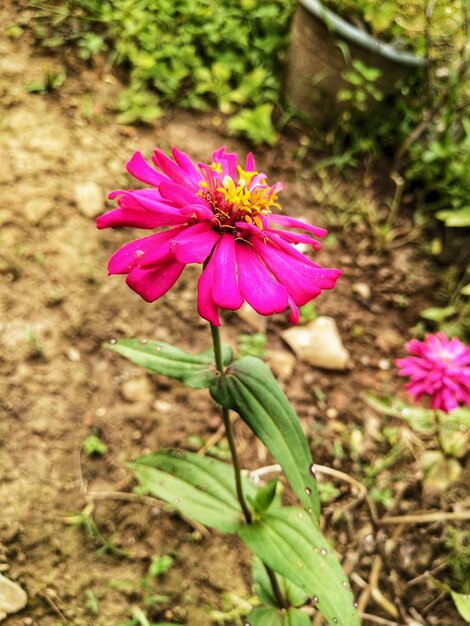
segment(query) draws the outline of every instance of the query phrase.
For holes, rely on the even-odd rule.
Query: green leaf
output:
[[[264,564],[257,556],[253,556],[252,575],[256,593],[262,604],[279,608],[271,583]],[[305,603],[306,597],[305,592],[289,580],[279,574],[275,574],[279,587],[282,593],[287,599],[290,606],[300,606]]]
[[[261,520],[241,528],[239,534],[248,547],[264,562],[272,569],[284,576],[305,591],[306,595],[313,598],[315,604],[330,626],[360,626],[359,615],[354,605],[354,599],[347,579],[332,549],[308,515],[294,507],[284,507],[267,512]]]
[[[451,595],[456,607],[458,612],[462,618],[466,621],[470,623],[470,594],[464,594],[458,593],[452,590],[451,591]]]
[[[164,555],[160,556],[154,556],[149,567],[148,571],[149,577],[155,578],[162,575],[168,571],[172,567],[174,563],[174,559],[169,555]]]
[[[259,514],[263,513],[269,508],[273,501],[276,494],[276,489],[278,481],[277,477],[266,484],[258,490],[252,502],[254,511]]]
[[[431,581],[438,587],[442,589],[450,594],[453,600],[457,610],[460,616],[468,623],[470,623],[470,594],[459,593],[455,591],[447,584],[437,579],[431,577]]]
[[[264,143],[272,146],[277,142],[277,137],[272,122],[272,117],[273,105],[269,103],[265,103],[260,105],[253,109],[243,109],[241,112],[229,119],[228,124],[229,130],[233,133],[248,137],[254,144],[258,145]]]
[[[443,322],[450,317],[457,313],[456,307],[452,306],[446,307],[431,307],[424,310],[420,313],[420,316],[425,319],[436,322],[438,324]]]
[[[216,376],[216,370],[214,364],[214,355],[212,349],[198,354],[191,354],[162,342],[143,342],[133,339],[120,339],[113,342],[106,343],[105,346],[118,353],[135,363],[149,370],[181,381],[191,388],[204,388],[209,386]],[[228,365],[232,359],[232,350],[228,347],[223,347],[223,356],[224,364]]]
[[[247,356],[236,361],[226,370],[226,374],[213,380],[209,390],[213,398],[227,408],[236,410],[257,436],[267,447],[280,464],[295,493],[308,511],[313,513],[319,520],[320,510],[316,480],[312,472],[313,463],[308,445],[297,416],[285,395],[280,388],[267,365],[255,357]]]
[[[295,608],[289,608],[287,612],[273,607],[259,607],[251,611],[247,616],[245,624],[252,626],[310,626],[311,622],[307,614]]]
[[[141,485],[139,491],[150,494],[169,503],[180,512],[205,525],[227,533],[235,533],[240,529],[244,519],[237,497],[233,467],[215,459],[179,450],[162,451],[138,458],[131,466]],[[243,485],[246,496],[253,499],[256,493],[256,486],[244,477]]]
[[[400,418],[404,420],[415,430],[419,432],[425,432],[434,431],[437,425],[442,432],[450,431],[454,433],[460,432],[464,432],[470,428],[470,407],[459,407],[447,413],[433,409],[429,409],[422,407],[410,406],[399,400],[392,398],[381,399],[376,397],[371,394],[364,394],[364,398],[368,405],[376,411],[385,415]]]
[[[444,221],[446,226],[451,227],[470,227],[470,206],[469,206],[456,210],[443,210],[436,213],[436,217],[441,220]]]

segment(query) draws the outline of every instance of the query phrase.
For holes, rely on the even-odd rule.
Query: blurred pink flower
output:
[[[470,406],[470,347],[465,346],[458,338],[448,339],[444,332],[439,332],[434,335],[428,334],[423,342],[413,339],[407,343],[405,347],[412,356],[396,360],[400,375],[410,377],[410,381],[406,385],[409,394],[419,400],[424,395],[431,395],[433,408],[449,412],[460,405]]]
[[[99,217],[97,221],[98,228],[127,226],[146,229],[169,228],[125,245],[111,257],[108,267],[110,274],[127,274],[127,284],[148,302],[155,301],[172,287],[188,263],[205,264],[198,283],[198,310],[201,317],[219,326],[218,309],[238,310],[245,300],[258,314],[267,315],[283,312],[290,306],[290,321],[297,324],[299,317],[298,308],[318,296],[324,290],[333,288],[342,271],[335,269],[325,269],[301,253],[293,244],[306,243],[319,250],[320,244],[311,236],[322,237],[327,234],[325,230],[283,215],[271,213],[271,208],[278,208],[277,193],[286,187],[280,182],[268,187],[264,174],[256,172],[253,156],[249,153],[244,170],[237,163],[237,156],[221,148],[213,153],[211,166],[198,162],[197,167],[185,153],[172,147],[173,160],[156,148],[151,159],[159,171],[148,164],[138,151],[127,164],[127,171],[151,188],[113,191],[108,198],[118,198],[119,207]],[[306,231],[301,234],[290,229]]]

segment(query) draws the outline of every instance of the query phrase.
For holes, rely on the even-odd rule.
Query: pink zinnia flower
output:
[[[277,193],[286,187],[280,182],[268,187],[264,174],[256,172],[253,156],[249,153],[244,170],[237,163],[237,156],[221,148],[213,153],[211,166],[199,162],[196,166],[186,154],[172,147],[173,160],[156,148],[151,160],[160,171],[150,166],[137,151],[127,164],[127,169],[136,179],[152,186],[146,189],[113,191],[108,197],[118,199],[119,207],[98,218],[97,228],[127,226],[148,229],[169,228],[125,245],[111,257],[108,268],[110,274],[127,274],[127,284],[148,302],[155,301],[171,288],[188,263],[204,263],[204,268],[198,282],[198,310],[200,315],[214,325],[220,325],[218,309],[238,310],[245,300],[258,314],[267,315],[283,312],[290,306],[290,321],[297,324],[299,317],[298,308],[317,296],[324,290],[333,288],[341,270],[325,269],[298,251],[293,244],[307,243],[317,250],[321,246],[311,235],[321,238],[327,234],[325,230],[286,216],[271,213],[271,209],[277,207]],[[300,233],[286,229],[298,229],[306,232]]]
[[[396,360],[400,375],[410,377],[410,381],[406,385],[409,394],[419,400],[423,395],[431,395],[433,408],[448,412],[462,404],[470,407],[470,347],[465,346],[457,337],[449,340],[443,332],[439,332],[434,335],[428,334],[423,342],[413,339],[407,343],[405,347],[412,356]]]

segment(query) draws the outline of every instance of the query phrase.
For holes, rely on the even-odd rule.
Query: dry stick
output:
[[[465,511],[451,512],[448,513],[444,512],[436,512],[424,514],[414,514],[399,516],[394,516],[384,517],[378,520],[378,526],[410,524],[425,524],[438,522],[455,521],[461,521],[470,520],[470,510]]]
[[[45,592],[41,591],[39,592],[39,596],[43,598],[65,623],[69,623],[69,621],[62,612],[61,610],[53,600],[47,592],[47,588]]]
[[[221,441],[225,434],[225,427],[223,423],[222,423],[217,430],[204,444],[198,451],[197,454],[201,456],[205,456],[210,449],[215,446]]]
[[[363,612],[362,617],[363,619],[384,626],[406,626],[402,624],[401,624],[397,622],[388,620],[381,617],[370,614],[364,613]]]

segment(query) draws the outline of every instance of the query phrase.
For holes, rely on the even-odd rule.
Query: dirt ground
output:
[[[116,336],[164,340],[193,351],[209,348],[210,334],[207,324],[197,319],[194,287],[198,269],[186,271],[174,290],[150,306],[127,288],[122,277],[107,277],[106,262],[113,251],[140,233],[96,230],[93,217],[79,210],[76,187],[92,182],[105,192],[132,185],[123,165],[137,148],[147,156],[155,146],[175,145],[203,162],[221,144],[244,154],[249,148],[220,133],[217,118],[175,112],[148,129],[118,126],[107,110],[120,89],[117,80],[104,65],[69,77],[61,89],[45,95],[27,93],[26,84],[43,79],[44,72],[59,62],[33,51],[24,39],[13,41],[2,35],[0,42],[0,282],[0,571],[26,588],[30,600],[23,611],[6,619],[7,626],[115,626],[125,622],[138,606],[152,622],[167,621],[198,626],[210,625],[210,610],[222,610],[227,591],[242,599],[252,596],[248,553],[238,541],[212,532],[206,536],[161,504],[125,499],[136,485],[125,461],[160,447],[180,446],[196,450],[220,429],[219,415],[205,392],[189,392],[182,385],[148,374],[103,348],[102,342]],[[352,360],[347,371],[329,373],[298,362],[286,388],[314,448],[314,461],[361,478],[361,471],[391,449],[379,433],[394,420],[383,421],[365,405],[360,393],[404,394],[393,364],[423,309],[434,301],[435,273],[412,245],[377,254],[361,225],[346,233],[338,229],[318,257],[320,263],[345,270],[337,288],[314,302],[317,313],[334,316]],[[423,580],[408,582],[442,563],[444,524],[413,527],[385,528],[383,537],[393,568],[383,567],[379,587],[389,599],[397,596],[407,615],[423,615],[430,626],[463,625],[447,596]],[[339,482],[337,494],[325,508],[326,530],[351,571],[367,581],[377,547],[368,518],[347,484]],[[286,210],[327,228],[324,211],[313,202],[316,180],[308,163],[295,160],[298,136],[284,136],[277,148],[256,150],[257,161],[271,180],[283,180],[288,188],[281,199]],[[423,491],[418,456],[408,452],[383,475],[383,483],[391,487],[391,514],[452,508],[452,504],[467,496],[462,481],[443,495]],[[243,467],[254,468],[271,461],[239,422],[236,427]],[[151,601],[145,578],[152,555],[169,555],[175,559],[172,569],[151,584],[152,593],[168,597]],[[224,316],[223,337],[234,345],[236,334],[254,332],[236,313]],[[285,316],[268,321],[268,348],[288,351],[279,334],[288,325]],[[109,449],[103,456],[89,457],[82,451],[82,441],[95,430]],[[352,287],[359,282],[370,286],[371,300],[362,298]],[[366,612],[391,619],[372,599]],[[357,596],[362,589],[352,581]]]

